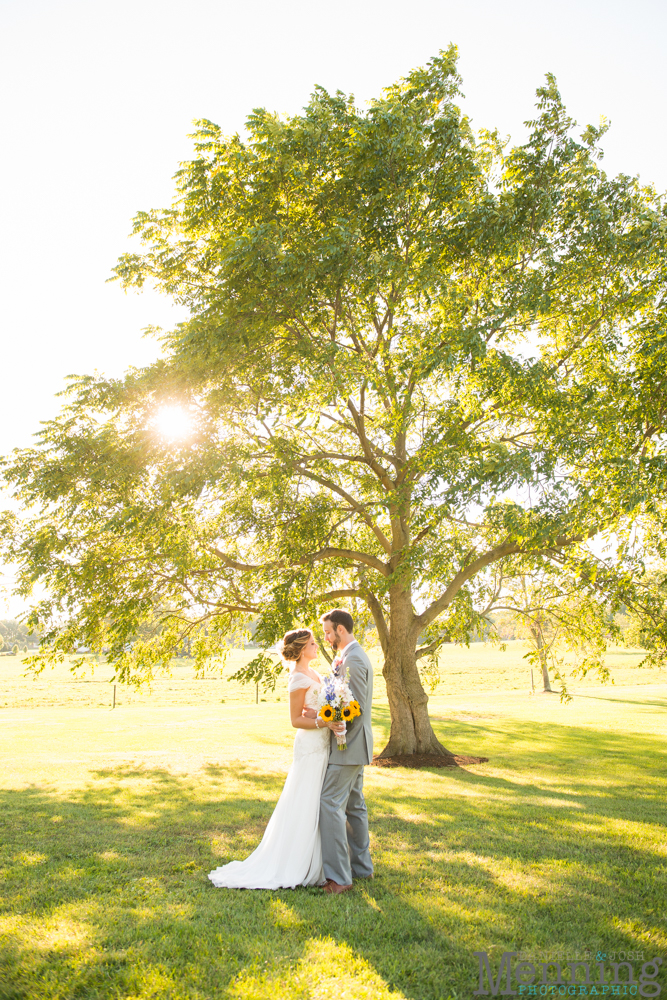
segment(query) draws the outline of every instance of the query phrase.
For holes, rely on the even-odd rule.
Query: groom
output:
[[[331,895],[351,890],[353,878],[370,878],[374,874],[370,856],[367,811],[363,793],[364,766],[372,761],[373,741],[371,723],[373,680],[372,666],[367,655],[354,637],[352,616],[344,610],[334,609],[321,617],[325,638],[336,654],[332,670],[346,680],[361,709],[361,715],[348,726],[346,750],[340,752],[332,732],[330,756],[321,794],[320,811],[320,829],[324,875],[327,880],[323,890]]]

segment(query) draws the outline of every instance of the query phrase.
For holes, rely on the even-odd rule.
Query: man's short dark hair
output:
[[[322,615],[321,620],[322,622],[329,621],[336,625],[341,625],[346,629],[348,633],[353,634],[354,628],[354,624],[353,619],[350,613],[342,609],[335,609]]]

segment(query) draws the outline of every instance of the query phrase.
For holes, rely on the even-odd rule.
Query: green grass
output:
[[[112,702],[111,669],[103,662],[97,663],[93,657],[85,657],[88,673],[79,677],[73,675],[68,662],[54,669],[47,669],[35,679],[27,682],[22,673],[23,654],[20,658],[2,655],[0,659],[0,707],[110,707]],[[531,668],[523,657],[528,648],[522,641],[507,641],[505,650],[476,642],[469,647],[446,646],[440,657],[441,678],[434,692],[435,697],[457,694],[503,690],[528,691],[531,687]],[[173,661],[171,675],[157,677],[150,690],[117,689],[117,704],[159,706],[215,704],[253,704],[257,694],[254,687],[231,682],[227,678],[256,654],[256,650],[233,651],[223,673],[211,672],[203,679],[194,678],[191,660],[181,659]],[[606,658],[616,685],[664,683],[667,679],[667,670],[636,668],[645,654],[636,649],[612,648]],[[286,675],[282,675],[273,693],[260,690],[260,700],[270,703],[287,701]],[[387,703],[379,655],[371,650],[375,668],[375,702]],[[567,684],[571,691],[598,691],[600,686],[594,675]],[[539,687],[539,679],[535,670],[534,683]]]
[[[569,960],[589,950],[667,956],[667,887],[666,782],[667,689],[661,676],[636,669],[639,654],[618,650],[615,687],[578,683],[573,703],[563,707],[556,696],[531,696],[522,648],[513,644],[505,654],[481,646],[449,651],[446,677],[429,703],[439,737],[453,751],[489,755],[490,763],[466,769],[416,771],[367,768],[366,781],[376,879],[339,898],[315,890],[252,892],[213,889],[205,874],[219,863],[248,854],[258,841],[283,785],[293,738],[281,689],[256,706],[253,692],[221,680],[193,681],[182,665],[151,694],[123,695],[112,712],[108,683],[70,683],[66,669],[45,675],[36,682],[21,679],[18,661],[1,657],[0,766],[3,778],[0,794],[0,996],[3,1000],[123,998],[173,1000],[349,998],[471,999],[476,988],[476,950],[488,951],[493,963],[506,950],[520,951],[534,962],[553,955]],[[373,717],[378,747],[386,737],[390,718],[380,683]]]

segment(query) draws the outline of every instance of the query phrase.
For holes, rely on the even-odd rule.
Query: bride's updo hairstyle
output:
[[[304,649],[313,636],[312,630],[304,629],[290,630],[285,634],[281,643],[281,655],[284,662],[289,663],[295,663],[300,657]]]

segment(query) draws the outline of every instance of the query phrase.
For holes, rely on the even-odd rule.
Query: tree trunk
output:
[[[549,675],[547,657],[541,630],[537,630],[537,633],[534,633],[542,672],[543,684],[543,691],[550,693],[552,692]]]
[[[543,686],[544,692],[552,692],[549,675],[546,655],[542,649],[540,655],[543,679]]]
[[[453,756],[437,739],[430,723],[427,706],[428,696],[422,686],[417,666],[416,655],[417,637],[414,633],[413,622],[414,617],[410,595],[403,592],[390,593],[391,616],[388,641],[383,670],[386,684],[391,716],[391,726],[389,742],[379,756],[383,758],[399,755],[418,754],[432,754],[444,756]]]

